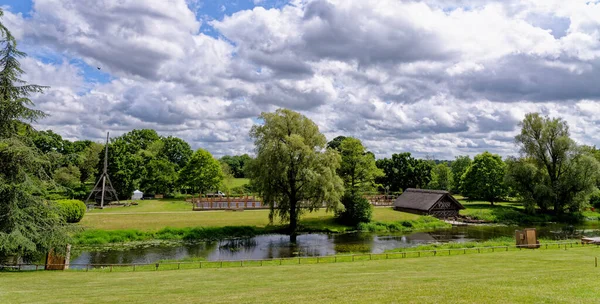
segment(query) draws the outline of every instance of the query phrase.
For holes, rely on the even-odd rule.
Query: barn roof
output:
[[[394,203],[394,207],[398,207],[402,208],[418,210],[423,211],[428,211],[439,201],[444,197],[448,197],[452,202],[456,204],[459,209],[465,209],[455,198],[450,195],[448,191],[438,190],[420,189],[408,188],[396,199]]]

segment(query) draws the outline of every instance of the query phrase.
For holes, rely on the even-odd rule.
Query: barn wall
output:
[[[398,207],[394,207],[394,210],[410,213],[415,214],[422,215],[426,215],[428,214],[427,211],[418,210],[414,209]]]
[[[459,209],[457,205],[449,198],[446,196],[432,207],[432,208],[429,212],[429,214],[438,218],[444,218],[457,217],[459,213]]]

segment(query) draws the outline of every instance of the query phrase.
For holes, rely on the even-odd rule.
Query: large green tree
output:
[[[246,177],[246,167],[252,159],[248,154],[244,154],[242,155],[230,156],[228,155],[221,157],[220,161],[228,166],[233,177],[238,178],[242,178]]]
[[[264,123],[252,127],[250,135],[255,141],[256,159],[252,162],[250,171],[253,184],[260,193],[265,203],[271,205],[270,220],[276,215],[283,221],[289,220],[289,230],[291,241],[296,241],[299,216],[305,211],[314,211],[326,204],[328,211],[337,209],[344,191],[342,181],[336,172],[340,165],[340,158],[339,154],[330,149],[326,149],[326,140],[324,135],[320,133],[317,125],[308,118],[296,112],[286,109],[280,109],[272,113],[262,113],[260,118]]]
[[[161,139],[163,145],[162,149],[158,155],[167,159],[168,161],[176,166],[175,169],[179,170],[185,166],[188,162],[194,152],[186,141],[176,137],[170,136]]]
[[[482,199],[490,202],[492,205],[507,195],[507,188],[504,182],[504,177],[506,173],[506,165],[500,156],[486,151],[476,156],[472,163],[463,175],[461,179],[461,193],[471,199]]]
[[[457,156],[450,166],[452,174],[451,189],[453,192],[458,193],[460,192],[460,185],[461,179],[464,174],[472,162],[471,158],[467,155],[463,156]]]
[[[433,168],[431,174],[431,180],[428,186],[431,189],[444,190],[449,191],[453,182],[452,172],[450,168],[447,163],[443,162],[444,163],[440,163]]]
[[[29,98],[32,93],[41,93],[47,87],[26,83],[21,77],[24,73],[19,62],[19,58],[23,58],[27,55],[17,49],[17,42],[4,25],[0,22],[0,33],[1,37],[0,42],[0,138],[6,138],[17,134],[22,122],[33,122],[46,116],[42,111],[33,109],[34,104]],[[0,17],[3,17],[3,12],[0,8]]]
[[[384,171],[385,175],[377,180],[381,185],[388,187],[390,191],[403,191],[409,188],[425,188],[431,180],[431,170],[433,166],[431,162],[424,160],[413,158],[410,153],[407,152],[393,155],[390,159],[386,158],[377,160],[376,165]]]
[[[24,258],[28,260],[33,260],[40,257],[53,248],[62,249],[68,240],[67,229],[63,220],[57,215],[57,211],[51,203],[41,199],[44,191],[42,181],[46,179],[48,175],[43,170],[46,166],[43,158],[32,148],[15,138],[9,139],[0,139],[0,262],[9,258]]]
[[[360,140],[352,137],[346,137],[341,143],[338,148],[341,158],[341,165],[338,171],[339,176],[343,179],[346,190],[354,192],[370,191],[376,188],[375,179],[384,175],[383,170],[382,170],[376,166],[376,161],[373,155],[367,151]]]
[[[176,170],[176,165],[163,158],[156,158],[151,160],[145,165],[146,173],[142,178],[141,185],[141,189],[144,193],[153,194],[168,194],[173,189],[178,177]]]
[[[65,223],[57,214],[52,204],[43,200],[42,195],[44,191],[42,181],[48,177],[47,165],[43,158],[38,154],[38,150],[31,147],[19,138],[19,129],[24,126],[23,122],[31,122],[46,115],[40,111],[32,109],[33,103],[28,98],[30,94],[43,91],[43,87],[28,84],[19,78],[24,72],[20,67],[18,59],[26,55],[17,50],[15,40],[6,27],[0,22],[0,179],[0,263],[12,258],[33,260],[40,257],[54,247],[60,250],[68,239]],[[0,8],[0,17],[4,14]]]
[[[192,156],[189,162],[181,171],[179,176],[180,184],[186,187],[193,192],[205,193],[206,191],[215,190],[220,186],[224,178],[224,175],[220,163],[207,151],[199,148]]]
[[[521,124],[521,133],[516,136],[516,141],[519,145],[524,156],[523,160],[516,162],[510,167],[509,176],[512,183],[522,197],[535,201],[539,208],[544,211],[552,207],[555,213],[562,213],[566,211],[578,211],[585,203],[589,195],[593,192],[598,180],[598,161],[584,148],[578,147],[570,137],[568,124],[560,118],[543,117],[538,113],[531,113],[526,115]]]

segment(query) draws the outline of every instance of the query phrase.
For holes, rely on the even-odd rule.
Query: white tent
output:
[[[141,199],[142,199],[143,195],[143,192],[139,191],[140,190],[135,190],[133,193],[132,200]]]

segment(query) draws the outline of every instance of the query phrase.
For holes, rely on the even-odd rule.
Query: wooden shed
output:
[[[396,199],[393,205],[395,210],[423,215],[429,215],[441,218],[448,218],[457,217],[460,209],[465,209],[449,192],[440,190],[417,189],[409,188],[400,196]]]

